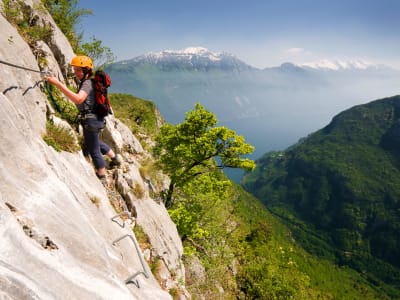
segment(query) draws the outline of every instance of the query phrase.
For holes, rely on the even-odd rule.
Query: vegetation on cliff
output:
[[[184,245],[185,253],[184,258],[187,276],[186,284],[194,299],[205,297],[209,299],[220,299],[222,294],[225,299],[318,299],[389,299],[386,294],[374,289],[367,280],[348,267],[339,267],[326,258],[319,258],[305,251],[285,224],[268,211],[259,201],[230,180],[219,170],[194,178],[183,186],[175,190],[174,202],[169,211],[171,218],[176,224]],[[118,93],[117,102],[113,104],[116,117],[127,113],[125,107],[141,106],[139,98]],[[148,121],[141,119],[142,124],[152,123],[151,117]],[[135,127],[134,120],[130,119],[130,126]]]

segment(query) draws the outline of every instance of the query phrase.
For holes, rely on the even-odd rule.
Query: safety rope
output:
[[[18,89],[18,86],[12,85],[14,86],[11,86],[2,91],[3,96],[4,95],[9,91],[13,89]]]
[[[57,101],[54,99],[52,89],[53,91],[53,88],[51,84],[50,86],[47,80],[44,80],[44,84],[46,91],[47,91],[50,98],[58,113],[59,112],[60,114],[61,110],[61,109]]]
[[[43,80],[36,82],[34,86],[27,89],[23,94],[24,96],[28,90],[37,86],[39,83],[43,81],[44,83],[45,88],[57,112],[61,112],[61,108],[57,102],[54,98],[52,90],[52,86],[48,84],[47,80]],[[14,64],[0,59],[0,63],[6,65],[16,68],[32,72],[48,75],[49,73],[48,71],[44,71],[36,70],[19,65]],[[3,91],[3,94],[11,89],[16,87],[17,86],[13,86]]]
[[[0,63],[3,64],[13,67],[21,69],[28,71],[39,73],[45,73],[47,72],[43,72],[39,70],[36,70],[22,66],[11,63],[1,60],[0,59]]]

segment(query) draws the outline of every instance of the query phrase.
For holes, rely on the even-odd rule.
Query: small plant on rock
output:
[[[48,120],[46,127],[46,133],[43,137],[44,141],[50,146],[52,146],[55,150],[59,152],[63,151],[72,152],[70,153],[76,152],[80,150],[80,148],[75,138],[71,132],[71,130],[63,126],[57,125]]]

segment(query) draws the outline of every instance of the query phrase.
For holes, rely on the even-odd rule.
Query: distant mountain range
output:
[[[255,69],[248,65],[231,54],[225,53],[214,53],[205,48],[199,47],[190,47],[183,50],[167,50],[160,52],[152,52],[129,60],[121,61],[120,64],[125,64],[135,66],[139,66],[147,64],[156,66],[163,70],[170,70],[174,68],[178,69],[197,70],[205,70],[218,69],[230,71],[235,70],[241,71]]]
[[[336,70],[334,71],[343,70],[354,70],[383,69],[390,69],[386,66],[382,65],[377,65],[361,60],[353,60],[347,61],[333,60],[335,61],[327,60],[316,61],[318,62],[309,63],[305,63],[300,65],[300,67],[302,67],[315,69]]]
[[[243,71],[246,70],[260,70],[247,64],[232,54],[225,52],[214,53],[203,47],[189,47],[182,50],[166,50],[159,52],[152,52],[136,57],[132,59],[119,62],[119,64],[137,65],[149,64],[170,69],[173,67],[180,69],[184,68],[189,69],[204,70],[217,69]],[[316,62],[299,64],[283,63],[280,67],[284,68],[290,66],[308,69],[331,70],[356,70],[379,69],[389,69],[389,67],[382,65],[376,65],[363,60],[350,60],[346,61],[340,60],[321,60]],[[267,67],[265,70],[271,69]]]
[[[256,146],[254,157],[259,157],[267,151],[282,149],[327,124],[335,114],[352,106],[399,93],[400,72],[385,66],[377,66],[362,61],[334,62],[323,61],[311,64],[297,65],[290,63],[284,63],[280,66],[263,69],[254,68],[231,54],[225,53],[214,53],[202,47],[193,47],[182,50],[167,50],[156,53],[151,53],[115,63],[106,68],[112,78],[111,92],[131,94],[154,102],[168,122],[175,123],[183,120],[186,112],[193,109],[196,102],[200,102],[207,109],[215,113],[221,125],[227,126],[245,136],[246,140]]]

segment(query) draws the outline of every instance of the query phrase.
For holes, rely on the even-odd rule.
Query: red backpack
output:
[[[111,84],[111,79],[109,75],[105,72],[101,70],[97,70],[94,77],[92,80],[95,91],[96,100],[94,106],[94,113],[100,116],[106,117],[108,114],[112,114],[112,111],[108,97],[108,88]]]

